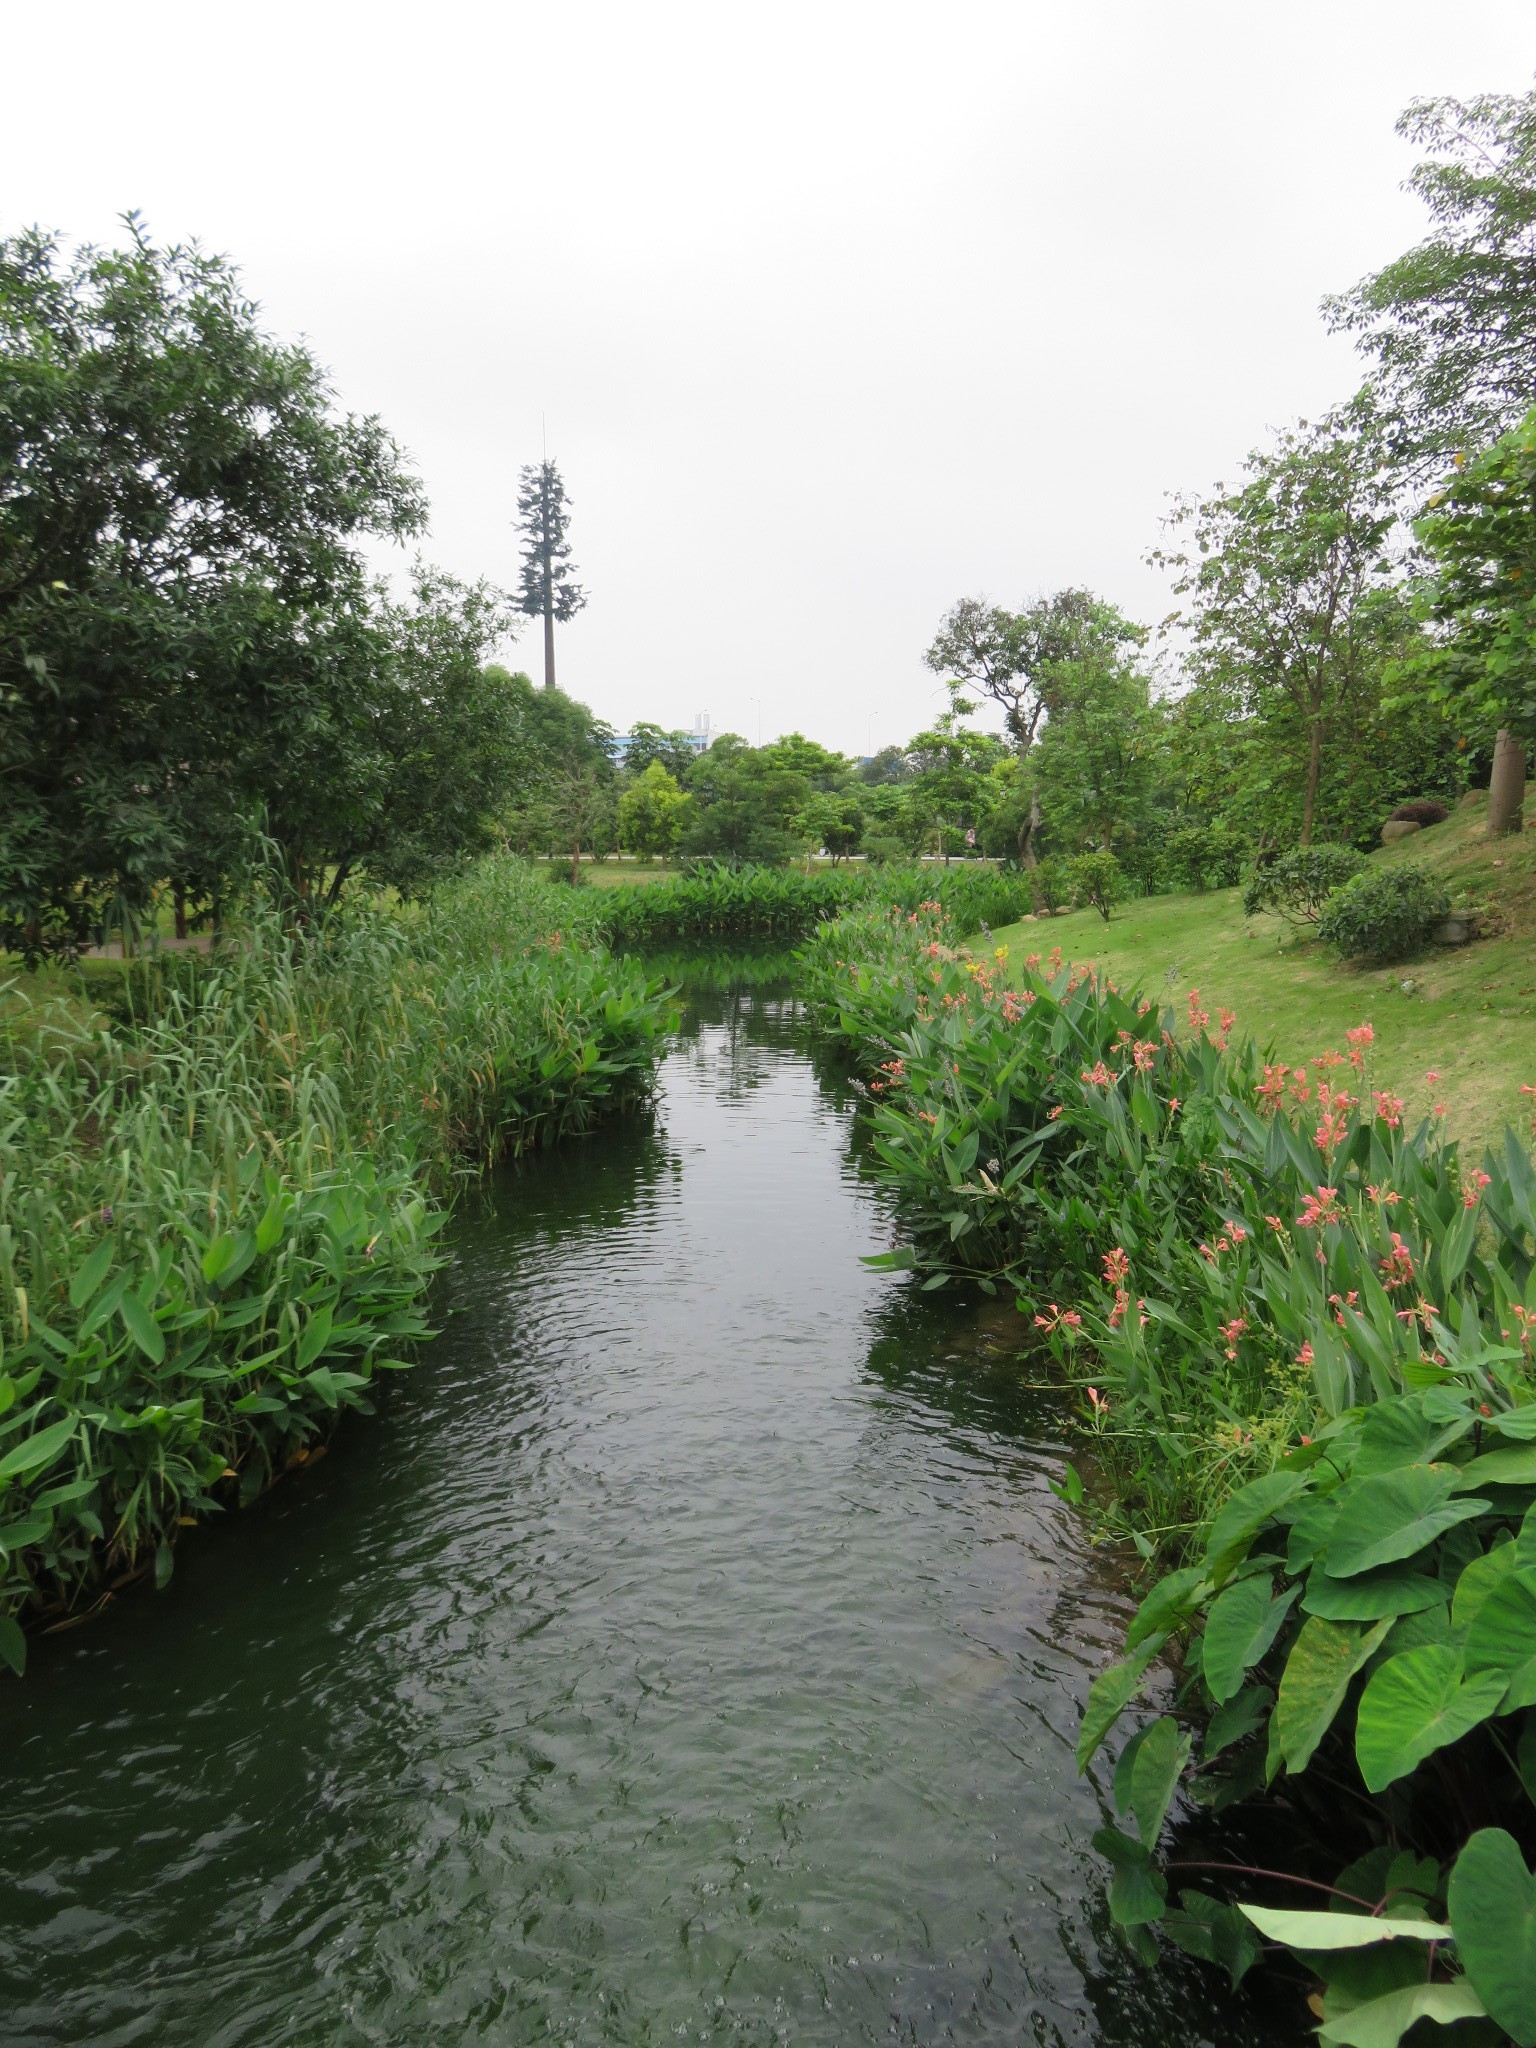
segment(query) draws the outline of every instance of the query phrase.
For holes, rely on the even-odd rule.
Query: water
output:
[[[191,1534],[166,1593],[133,1592],[85,1628],[38,1643],[28,1681],[0,1691],[0,2039],[11,2048],[152,2042],[159,2048],[600,2042],[1173,2044],[1300,2041],[1304,2014],[1271,2018],[1195,1969],[1142,1973],[1112,1937],[1089,1839],[1104,1805],[1073,1769],[1072,1742],[1088,1680],[1118,1641],[1130,1605],[1046,1483],[1060,1465],[1051,1400],[1022,1384],[1012,1312],[923,1295],[858,1263],[890,1237],[881,1197],[858,1173],[851,1102],[810,1060],[784,989],[719,986],[693,988],[688,1037],[667,1063],[655,1125],[610,1133],[508,1177],[458,1226],[443,1335],[374,1421],[349,1427],[328,1457],[225,1526]]]

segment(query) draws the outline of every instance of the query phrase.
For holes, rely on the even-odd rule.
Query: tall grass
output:
[[[273,915],[257,914],[199,974],[138,975],[123,1018],[104,1019],[11,985],[0,1014],[0,1651],[19,1667],[23,1640],[13,1616],[70,1602],[103,1573],[135,1570],[152,1555],[163,1579],[179,1524],[238,1492],[248,1499],[349,1408],[368,1409],[376,1374],[399,1367],[427,1328],[423,1305],[454,1180],[498,1158],[583,1128],[645,1094],[675,1012],[662,983],[555,926],[570,899],[514,862],[488,863],[416,915],[354,914],[296,942]]]

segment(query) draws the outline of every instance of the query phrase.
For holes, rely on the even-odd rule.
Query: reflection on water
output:
[[[850,1106],[810,1062],[784,990],[718,974],[692,986],[690,1031],[667,1063],[656,1117],[508,1174],[458,1227],[442,1337],[375,1420],[229,1527],[196,1534],[166,1595],[127,1597],[103,1622],[41,1645],[26,1686],[4,1689],[0,1837],[12,1904],[0,1942],[0,2038],[11,2044],[355,2044],[720,2041],[1178,2044],[1301,2039],[1193,1974],[1141,1974],[1109,1931],[1089,1839],[1102,1810],[1070,1754],[1086,1683],[1122,1632],[1128,1604],[1046,1485],[1059,1460],[1049,1399],[1021,1387],[1007,1309],[921,1294],[859,1265],[890,1220],[850,1151]]]

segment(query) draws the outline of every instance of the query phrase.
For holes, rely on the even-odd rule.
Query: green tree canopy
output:
[[[1475,448],[1516,425],[1536,394],[1536,93],[1415,100],[1396,124],[1399,134],[1431,152],[1415,167],[1408,184],[1429,210],[1432,232],[1416,247],[1324,305],[1333,328],[1351,332],[1376,365],[1374,384],[1390,428],[1391,458],[1421,473],[1457,448]]]
[[[659,759],[654,759],[620,796],[618,807],[618,826],[621,843],[633,852],[650,857],[668,857],[676,848],[691,810],[691,800]]]

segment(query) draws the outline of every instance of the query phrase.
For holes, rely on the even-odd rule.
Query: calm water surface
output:
[[[1071,1763],[1079,1703],[1121,1633],[1129,1605],[1046,1486],[1060,1459],[1048,1403],[1021,1386],[1011,1313],[917,1293],[858,1264],[890,1237],[886,1210],[856,1169],[851,1102],[811,1063],[785,991],[699,985],[652,1124],[606,1135],[508,1177],[457,1227],[444,1334],[374,1422],[348,1427],[328,1458],[228,1525],[190,1537],[166,1594],[132,1593],[97,1623],[38,1644],[28,1682],[0,1691],[0,2040],[11,2046],[612,2042],[1296,2043],[1304,2030],[1190,1972],[1146,1976],[1117,1948],[1101,1903],[1103,1869],[1088,1847],[1102,1797]]]

